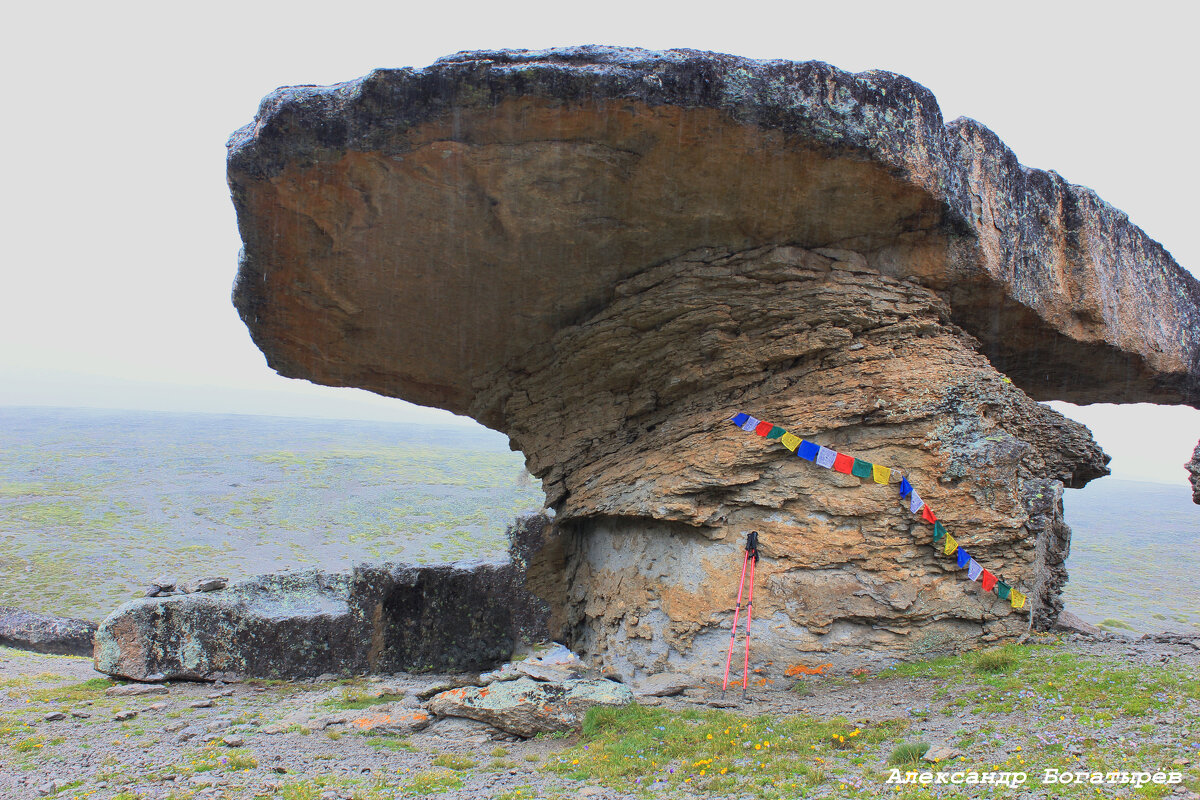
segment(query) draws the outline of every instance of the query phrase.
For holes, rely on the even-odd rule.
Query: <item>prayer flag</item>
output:
[[[903,477],[899,488],[901,498],[908,496],[912,491],[913,488],[906,477]]]
[[[751,416],[747,416],[746,420],[741,424],[741,429],[748,432],[754,432],[756,428],[760,423],[759,420]]]
[[[957,566],[960,568],[967,567],[971,559],[968,552],[963,548],[959,547],[956,552],[957,562]]]
[[[772,439],[776,439],[782,437],[787,431],[781,427],[777,426],[773,426],[770,431],[767,435],[767,438]]]
[[[937,523],[937,518],[928,505],[925,505],[922,509],[922,518],[929,523]]]
[[[754,431],[757,435],[765,437],[771,431],[774,426],[770,422],[760,421]]]
[[[945,555],[954,555],[956,550],[958,549],[958,543],[953,537],[953,536],[947,533],[945,539],[944,551]]]
[[[1025,607],[1026,596],[1014,588],[1011,591],[1010,597],[1011,607],[1015,609],[1019,609]]]
[[[910,511],[915,514],[920,511],[924,504],[925,503],[914,488],[911,492]]]
[[[995,588],[998,579],[986,569],[984,569],[981,578],[981,583],[984,591],[990,592]]]
[[[832,468],[838,454],[834,451],[821,445],[815,458],[815,463],[826,468]]]
[[[853,466],[854,459],[845,454],[837,453],[834,460],[833,469],[836,471],[847,474],[851,473]]]
[[[821,448],[816,444],[806,440],[802,440],[796,451],[797,456],[806,460],[813,461],[819,453]]]
[[[983,570],[982,566],[975,560],[971,558],[968,563],[968,578],[973,581],[978,580]]]
[[[873,466],[871,463],[855,458],[851,470],[851,474],[861,478],[871,479],[873,475]]]
[[[741,427],[749,418],[747,414],[739,412],[733,416],[730,420],[735,426]]]
[[[784,433],[781,438],[781,443],[789,450],[794,452],[801,441],[799,438],[790,433]]]
[[[891,469],[887,467],[879,465],[873,465],[873,478],[876,483],[883,485],[887,485],[890,481],[891,473]]]
[[[998,581],[997,586],[997,594],[1002,599],[1009,599],[1010,597],[1011,587],[1003,581]]]
[[[935,543],[941,540],[945,536],[948,534],[944,526],[939,520],[934,523],[933,534],[933,540]]]

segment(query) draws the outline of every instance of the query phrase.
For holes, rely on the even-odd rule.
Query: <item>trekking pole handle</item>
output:
[[[752,531],[747,534],[747,539],[745,547],[749,557],[757,561],[759,556],[758,547],[758,531]]]

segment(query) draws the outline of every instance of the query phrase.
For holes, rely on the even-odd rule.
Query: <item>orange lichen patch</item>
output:
[[[823,675],[826,669],[832,667],[832,664],[828,663],[814,667],[810,667],[798,664],[787,667],[784,674],[789,677],[793,677],[797,675]]]
[[[859,677],[864,676],[869,674],[870,670],[864,667],[859,667],[851,670],[850,674],[855,677]]]
[[[415,711],[409,714],[392,715],[388,714],[378,714],[368,715],[351,721],[350,724],[361,730],[370,730],[382,725],[409,722],[422,722],[428,719],[429,715],[423,711]]]

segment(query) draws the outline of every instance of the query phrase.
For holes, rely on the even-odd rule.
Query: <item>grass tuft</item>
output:
[[[899,745],[894,748],[888,758],[887,765],[896,766],[916,765],[931,746],[928,742],[921,741],[919,742],[906,742]]]

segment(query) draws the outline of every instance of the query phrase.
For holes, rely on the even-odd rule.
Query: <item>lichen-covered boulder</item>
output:
[[[634,699],[632,691],[622,684],[603,679],[573,680],[558,682],[545,682],[524,677],[511,681],[499,681],[483,687],[464,687],[443,692],[426,703],[426,707],[436,715],[465,717],[487,723],[508,733],[528,738],[542,732],[570,731],[581,729],[584,716],[588,708],[598,705],[629,705]]]
[[[97,624],[89,620],[59,617],[31,612],[16,608],[0,607],[0,645],[37,652],[65,655],[91,655]]]
[[[93,654],[97,671],[136,680],[279,678],[311,677],[326,673],[455,672],[488,669],[507,660],[518,646],[547,639],[548,610],[545,602],[525,589],[527,564],[515,556],[506,562],[420,566],[396,565],[362,565],[342,574],[313,570],[256,577],[210,592],[132,600],[111,613],[98,628]],[[522,517],[510,529],[512,552],[528,554],[545,533],[550,521],[541,514]]]

